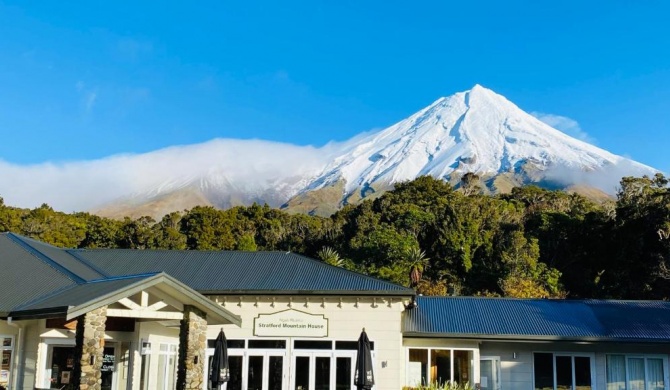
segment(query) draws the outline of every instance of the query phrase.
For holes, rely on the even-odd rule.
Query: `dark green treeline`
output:
[[[400,184],[377,199],[347,206],[330,218],[288,213],[265,206],[256,205],[219,210],[209,207],[196,207],[188,211],[171,213],[158,222],[148,217],[118,221],[84,213],[67,214],[55,211],[47,205],[30,210],[7,206],[0,197],[0,231],[10,231],[63,247],[204,250],[277,250],[297,252],[329,263],[412,287],[425,294],[493,295],[523,297],[647,299],[670,299],[670,190],[667,179],[660,174],[652,178],[623,178],[615,202],[596,204],[579,195],[541,189],[533,186],[514,189],[511,194],[495,196],[481,195],[472,177],[467,177],[458,191],[445,182],[426,177]]]

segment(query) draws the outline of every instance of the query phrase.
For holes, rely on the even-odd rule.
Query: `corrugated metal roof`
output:
[[[18,243],[8,237],[8,234],[0,234],[0,272],[2,276],[0,283],[0,313],[7,313],[16,306],[63,288],[75,285],[75,281],[48,263],[44,261]]]
[[[164,272],[199,292],[207,294],[242,294],[263,293],[282,294],[299,293],[359,295],[396,295],[409,296],[414,294],[412,289],[328,265],[322,262],[289,252],[192,251],[141,250],[96,249],[94,250],[71,250],[70,253],[113,276],[153,272]]]
[[[103,278],[105,275],[92,268],[87,264],[79,260],[63,249],[26,237],[18,235],[8,232],[7,237],[13,240],[26,248],[29,252],[33,252],[36,256],[41,257],[46,262],[53,262],[58,266],[64,268],[60,270],[69,275],[78,282],[81,282]]]
[[[504,339],[542,339],[636,341],[670,341],[670,303],[658,301],[559,300],[489,298],[475,297],[417,297],[417,307],[406,310],[403,321],[403,330],[406,336],[428,337],[433,336],[462,338],[466,337]]]
[[[12,310],[13,314],[30,311],[35,311],[53,308],[65,308],[79,305],[114,292],[136,283],[154,276],[156,274],[146,274],[144,275],[132,275],[124,278],[108,279],[103,279],[94,281],[90,281],[84,284],[73,285],[39,298],[31,302],[18,306]]]

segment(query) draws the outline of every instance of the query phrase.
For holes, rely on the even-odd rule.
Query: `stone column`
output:
[[[181,321],[180,326],[180,338],[178,362],[177,383],[176,390],[201,390],[206,377],[204,370],[205,351],[207,344],[207,327],[206,314],[195,307],[186,305],[184,308],[184,317]]]
[[[103,359],[105,325],[107,317],[107,307],[103,306],[77,318],[77,322],[75,338],[75,363],[73,369],[72,382],[75,389],[86,390],[101,390],[101,370]]]

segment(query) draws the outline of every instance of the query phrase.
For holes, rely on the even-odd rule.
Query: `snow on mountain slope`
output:
[[[480,174],[492,192],[509,190],[514,185],[534,183],[559,188],[597,188],[611,195],[622,176],[654,175],[656,170],[568,136],[526,113],[502,96],[478,85],[469,90],[440,99],[412,116],[376,133],[364,134],[342,143],[332,143],[319,148],[256,140],[217,139],[200,144],[172,147],[144,154],[112,156],[101,160],[25,166],[13,165],[0,161],[0,193],[7,203],[21,207],[35,207],[45,202],[57,209],[67,211],[94,210],[99,214],[113,216],[150,214],[159,217],[169,212],[202,204],[223,208],[257,202],[278,206],[286,204],[298,211],[313,212],[319,205],[323,213],[329,213],[346,203],[392,188],[394,183],[429,175],[456,183],[467,171]]]
[[[347,150],[328,165],[323,174],[312,181],[309,190],[318,189],[344,178],[346,193],[380,184],[390,184],[415,178],[422,175],[428,175],[449,180],[452,174],[471,172],[488,177],[507,172],[517,173],[524,164],[530,164],[543,173],[543,179],[567,185],[586,180],[589,172],[605,174],[606,170],[637,175],[655,173],[654,169],[613,154],[562,133],[523,111],[505,98],[484,87],[477,85],[470,90],[440,99],[412,116],[386,129],[345,146]],[[620,175],[612,182],[600,185],[607,193],[612,193]]]

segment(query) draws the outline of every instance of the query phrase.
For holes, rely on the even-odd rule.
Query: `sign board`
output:
[[[328,319],[323,315],[314,315],[296,310],[290,309],[270,314],[260,314],[254,320],[254,335],[262,337],[328,337]]]

